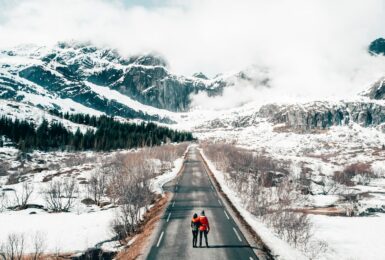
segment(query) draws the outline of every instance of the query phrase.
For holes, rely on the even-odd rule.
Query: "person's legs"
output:
[[[206,230],[205,229],[204,233],[206,245],[206,247],[210,247],[208,245],[208,239],[207,234],[208,236],[208,231]]]
[[[202,238],[204,231],[201,231],[200,229],[199,233],[199,237],[200,247],[202,246]]]
[[[197,245],[197,243],[198,231],[192,231],[193,235],[193,247],[196,247]]]

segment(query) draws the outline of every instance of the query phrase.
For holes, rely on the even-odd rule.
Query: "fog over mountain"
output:
[[[135,55],[141,53],[156,52],[167,58],[171,71],[188,76],[200,71],[210,77],[220,73],[234,73],[255,66],[268,70],[270,78],[269,85],[272,91],[261,91],[257,84],[236,85],[237,89],[227,91],[223,99],[216,101],[202,97],[194,98],[194,105],[203,106],[209,101],[224,104],[218,107],[232,107],[254,99],[259,100],[273,100],[276,95],[299,99],[308,98],[315,99],[335,97],[339,98],[354,95],[370,83],[383,76],[385,69],[385,59],[381,56],[368,55],[367,49],[370,42],[377,38],[385,35],[382,19],[384,15],[384,4],[382,0],[356,1],[321,1],[289,0],[270,1],[266,0],[216,1],[212,0],[204,1],[195,0],[191,1],[156,1],[156,5],[141,6],[118,0],[114,1],[69,0],[59,1],[35,0],[18,0],[14,1],[1,1],[3,9],[0,13],[0,35],[5,38],[0,41],[0,47],[6,47],[28,43],[34,43],[40,45],[53,45],[60,41],[66,41],[74,39],[81,41],[90,41],[100,47],[108,46],[117,49],[125,55]]]

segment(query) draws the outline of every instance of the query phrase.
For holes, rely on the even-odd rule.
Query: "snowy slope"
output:
[[[35,124],[36,126],[40,124],[43,120],[47,120],[49,122],[61,122],[69,131],[75,132],[78,128],[84,133],[89,129],[94,131],[94,127],[74,123],[68,120],[52,115],[45,111],[34,106],[18,102],[3,100],[0,99],[0,116],[5,116],[5,117],[13,119],[26,120]]]

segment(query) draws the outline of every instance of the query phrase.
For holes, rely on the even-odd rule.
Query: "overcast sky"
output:
[[[377,37],[385,36],[385,9],[383,0],[195,0],[112,0],[0,0],[0,48],[25,43],[48,45],[65,40],[91,41],[98,45],[106,45],[116,48],[126,55],[144,52],[158,52],[168,60],[171,70],[188,76],[200,70],[210,76],[223,72],[242,70],[252,64],[268,68],[271,72],[273,86],[291,93],[319,96],[333,94],[353,93],[385,73],[384,59],[371,57],[366,52],[367,45]]]

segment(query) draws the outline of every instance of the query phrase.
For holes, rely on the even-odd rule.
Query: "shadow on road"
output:
[[[256,247],[252,247],[248,245],[211,245],[210,244],[209,249],[212,248],[248,248],[257,249]],[[207,247],[203,247],[201,248],[205,248]]]

